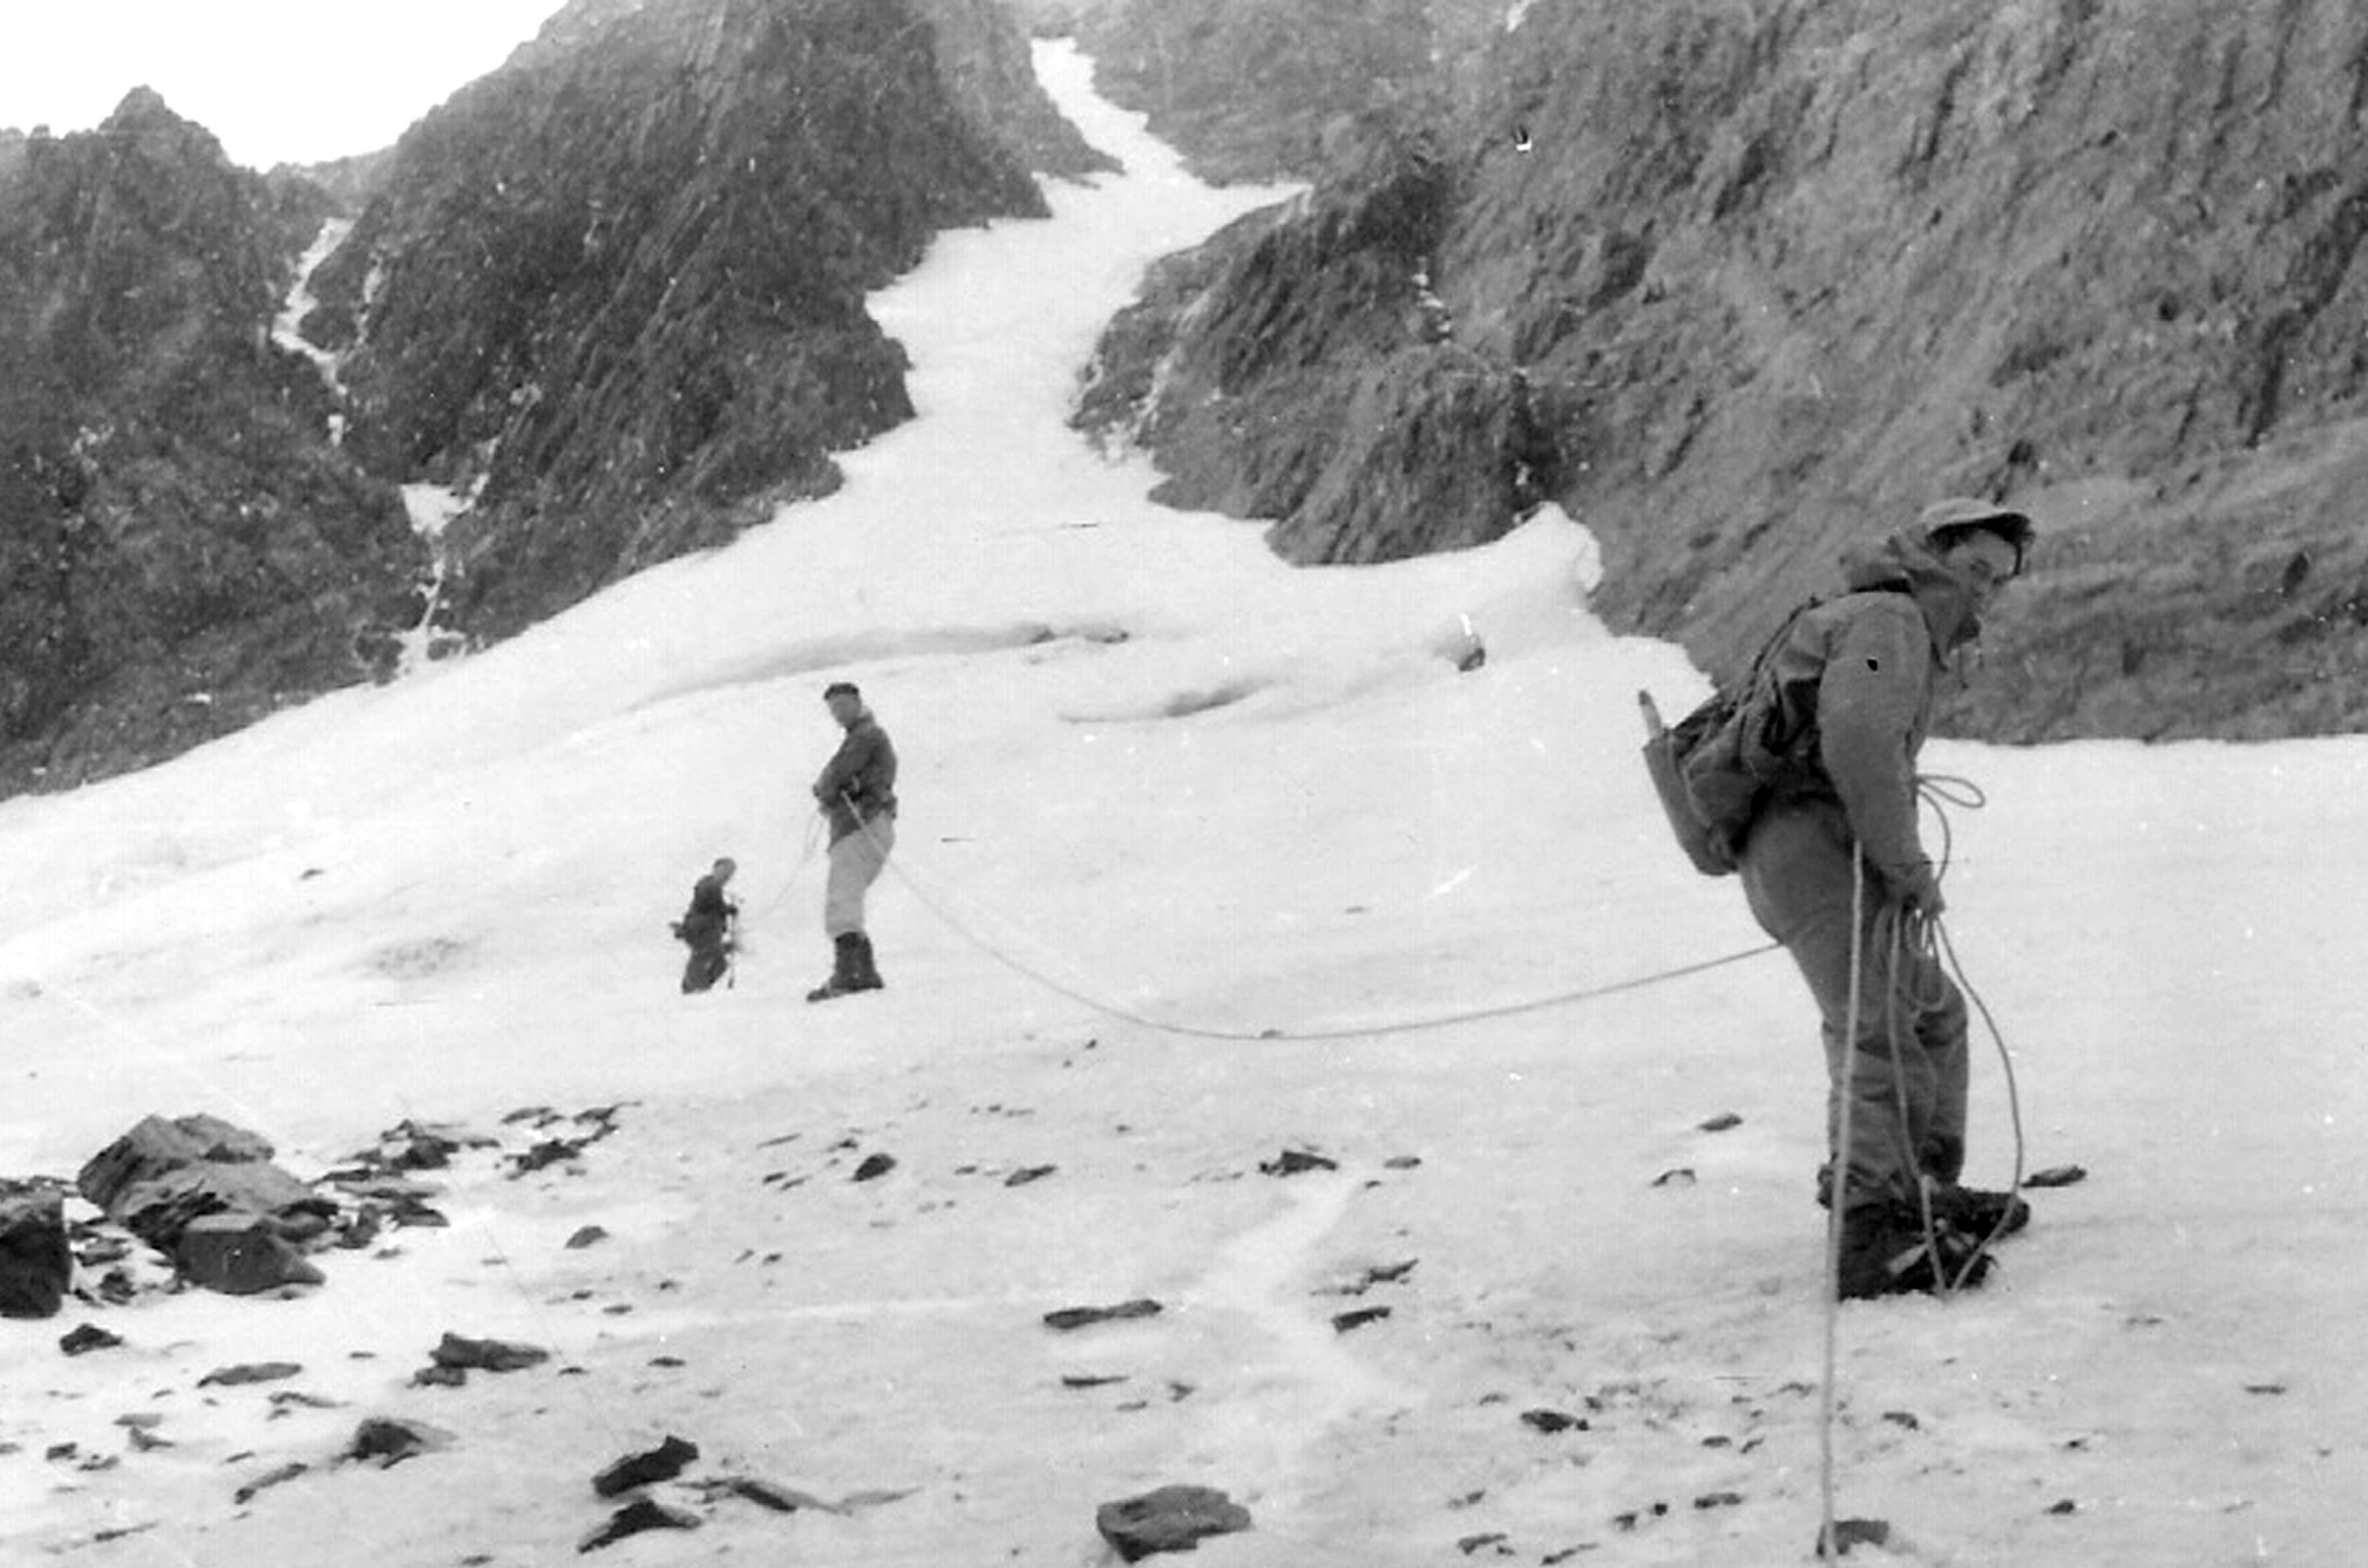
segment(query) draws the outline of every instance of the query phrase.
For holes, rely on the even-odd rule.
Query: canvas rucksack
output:
[[[1802,617],[1821,601],[1810,600],[1788,616],[1740,679],[1722,687],[1674,726],[1665,725],[1648,692],[1638,694],[1648,733],[1644,761],[1678,842],[1698,871],[1713,877],[1737,870],[1742,842],[1771,790],[1781,780],[1811,766],[1796,760],[1813,744],[1813,726],[1788,718],[1768,667]]]

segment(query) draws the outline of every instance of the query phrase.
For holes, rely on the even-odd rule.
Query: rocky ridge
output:
[[[448,535],[459,617],[480,638],[514,632],[640,566],[723,540],[786,499],[825,493],[837,483],[831,457],[909,416],[901,351],[865,313],[863,295],[914,264],[939,229],[1042,210],[1031,167],[1082,171],[1095,161],[1035,89],[1018,29],[986,0],[651,0],[571,7],[508,63],[424,119],[399,143],[379,192],[319,275],[309,334],[343,355],[355,443],[379,471],[472,487],[476,502]]]
[[[2368,723],[2359,673],[2368,661],[2368,554],[2346,503],[2368,454],[2361,426],[2368,199],[2356,175],[2368,94],[2368,19],[2336,3],[1805,4],[1628,6],[1592,0],[1499,8],[1493,29],[1446,0],[1429,8],[1427,90],[1388,86],[1358,101],[1313,154],[1296,101],[1212,103],[1180,51],[1216,60],[1224,18],[1256,7],[1203,0],[1201,31],[1167,25],[1176,8],[1108,0],[1085,26],[1112,49],[1103,85],[1224,167],[1253,126],[1273,160],[1314,180],[1307,200],[1220,237],[1108,339],[1087,422],[1150,443],[1178,498],[1274,520],[1276,545],[1296,560],[1376,560],[1497,537],[1543,498],[1584,519],[1606,548],[1600,608],[1617,628],[1679,638],[1712,668],[1732,667],[1800,596],[1830,588],[1838,551],[1943,493],[1979,493],[2031,506],[2047,533],[2039,573],[2001,608],[1983,679],[1951,700],[1949,727],[1998,738],[2317,734]],[[1391,222],[1410,188],[1436,193],[1420,223]]]
[[[485,642],[517,631],[637,567],[724,540],[781,501],[834,485],[832,457],[907,416],[902,353],[865,314],[864,294],[916,262],[939,229],[1041,210],[1033,173],[1084,174],[1101,163],[1035,86],[1023,35],[996,0],[577,0],[495,72],[425,117],[395,149],[315,169],[252,174],[144,89],[97,132],[63,138],[0,132],[0,794],[70,786],[160,760],[324,689],[389,675],[432,608],[439,636]],[[398,484],[446,484],[476,506],[433,540],[416,534]],[[326,263],[297,276],[332,216],[352,225]]]
[[[395,494],[322,438],[327,399],[312,367],[272,343],[265,329],[288,280],[288,260],[327,208],[325,193],[298,178],[261,176],[231,165],[213,137],[141,88],[92,132],[14,139],[0,148],[0,792],[63,785],[158,758],[254,720],[288,699],[365,677],[388,658],[420,557]]]

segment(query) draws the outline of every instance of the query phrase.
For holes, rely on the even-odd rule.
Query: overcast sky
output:
[[[407,0],[400,6],[347,0],[0,0],[0,125],[27,130],[41,123],[61,133],[96,126],[136,85],[154,86],[177,113],[211,130],[235,162],[262,169],[280,162],[314,162],[391,145],[407,126],[467,82],[495,68],[564,4],[564,0]]]

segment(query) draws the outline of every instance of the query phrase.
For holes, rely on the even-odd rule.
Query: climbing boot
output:
[[[2026,1227],[2032,1216],[2029,1205],[2018,1197],[2006,1193],[1952,1185],[1933,1187],[1929,1195],[1934,1219],[1944,1221],[1961,1232],[1983,1241],[2013,1234]]]
[[[1970,1235],[1935,1215],[1929,1231],[1917,1207],[1897,1201],[1855,1206],[1843,1216],[1835,1287],[1839,1300],[1858,1300],[1916,1292],[1937,1293],[1980,1285],[1994,1262],[1977,1236]]]
[[[877,969],[871,942],[866,933],[853,933],[855,954],[854,989],[866,991],[882,989],[885,985]]]
[[[808,1002],[818,1002],[853,994],[867,988],[861,983],[859,954],[864,938],[859,933],[847,933],[835,937],[835,964],[832,973],[823,983],[807,994]]]

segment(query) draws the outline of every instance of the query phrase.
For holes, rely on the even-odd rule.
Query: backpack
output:
[[[1645,765],[1679,846],[1698,871],[1712,877],[1736,872],[1742,843],[1771,791],[1784,778],[1804,776],[1811,766],[1794,759],[1814,753],[1814,729],[1788,724],[1779,696],[1767,676],[1769,666],[1802,616],[1823,601],[1812,599],[1787,617],[1740,679],[1719,688],[1674,726],[1665,725],[1648,692],[1637,693],[1648,736],[1643,751]]]

